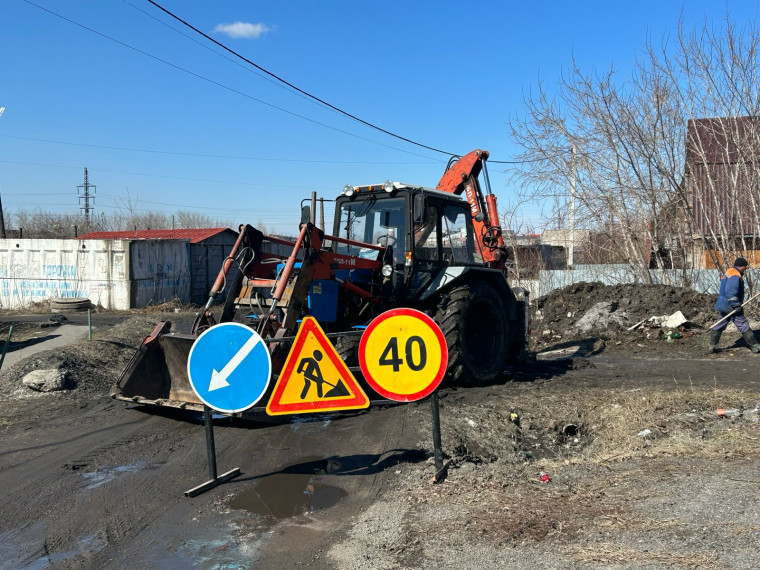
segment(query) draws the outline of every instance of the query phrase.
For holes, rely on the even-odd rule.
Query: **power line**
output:
[[[140,199],[139,197],[131,198],[127,199],[122,196],[110,194],[102,194],[100,195],[116,199],[117,198],[132,201],[139,203],[151,204],[175,207],[184,208],[195,208],[212,210],[233,211],[242,211],[271,212],[281,212],[282,208],[276,209],[252,208],[253,209],[237,208],[231,210],[230,208],[218,207],[197,206],[193,206],[182,204],[170,203]]]
[[[303,99],[314,103],[314,101],[303,95],[288,88],[281,83],[272,79],[261,73],[257,73],[256,71],[234,59],[209,47],[209,46],[178,29],[170,25],[163,20],[151,14],[127,0],[123,0],[123,2],[153,20],[166,27],[212,53],[257,76],[289,93],[297,95]]]
[[[97,35],[166,65],[214,85],[290,115],[357,139],[411,155],[433,160],[429,157],[378,142],[318,121],[258,98],[180,66],[146,52],[91,28],[28,0],[22,0],[26,3],[61,19]]]
[[[153,0],[146,0],[151,4],[179,22],[231,54],[294,90],[351,119],[371,128],[397,139],[425,149],[451,156],[453,153],[420,143],[392,132],[370,122],[364,120],[300,88],[238,53],[227,46],[211,37]]]
[[[89,169],[98,172],[116,174],[121,174],[151,178],[167,179],[216,184],[234,185],[248,187],[261,187],[266,189],[279,188],[293,190],[304,190],[335,191],[334,187],[327,188],[321,187],[316,187],[312,185],[306,186],[302,186],[290,184],[278,184],[234,181],[202,178],[196,178],[144,173],[96,168]],[[79,166],[75,166],[45,163],[38,163],[23,161],[16,161],[0,160],[0,164],[11,164],[52,168],[79,169]],[[57,193],[52,195],[62,195],[61,193]]]
[[[218,41],[153,0],[146,0],[151,4],[188,28],[238,58],[259,70],[298,93],[310,99],[319,103],[336,112],[362,124],[385,134],[413,145],[450,156],[458,156],[457,154],[430,146],[399,135],[363,119],[340,108],[328,102],[297,86],[240,54],[226,45]],[[521,164],[535,162],[539,160],[519,160],[505,161],[491,160],[490,163],[507,164]],[[124,0],[127,4],[131,5],[128,1]]]
[[[237,160],[244,160],[270,162],[304,163],[315,164],[350,164],[373,165],[420,165],[437,164],[440,162],[431,158],[429,162],[396,162],[374,161],[335,161],[319,159],[300,159],[256,157],[237,155],[223,155],[172,151],[103,145],[46,139],[0,134],[0,137],[37,142],[112,150],[193,157],[206,158],[215,158]]]
[[[293,116],[354,138],[382,146],[394,150],[433,160],[432,158],[417,154],[395,147],[371,140],[294,112],[243,92],[156,56],[75,21],[29,0],[23,0],[28,4],[81,28],[159,62],[197,78],[257,102]],[[214,39],[159,4],[153,0],[146,0],[168,15],[223,49],[238,58],[306,97],[321,104],[330,109],[359,123],[397,139],[422,148],[447,155],[456,157],[460,155],[421,143],[392,132],[352,114],[300,88],[243,56],[220,42]],[[505,164],[521,164],[535,162],[539,160],[504,161],[491,160],[490,163]]]

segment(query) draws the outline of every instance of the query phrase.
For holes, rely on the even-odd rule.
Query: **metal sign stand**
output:
[[[433,438],[434,456],[436,472],[433,481],[437,483],[444,479],[451,461],[448,461],[444,466],[443,459],[441,437],[440,421],[438,395],[436,390],[431,395],[431,413],[433,433]]]
[[[210,408],[204,404],[204,419],[207,449],[207,456],[210,480],[184,493],[185,497],[193,497],[203,493],[231,479],[240,475],[240,468],[235,468],[217,477],[217,471],[213,430],[213,423]]]

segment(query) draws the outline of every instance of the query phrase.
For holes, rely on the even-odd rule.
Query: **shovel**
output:
[[[710,326],[709,329],[711,329],[725,320],[729,318],[733,315],[740,309],[757,297],[760,296],[760,292],[751,297],[741,305],[733,310]]]

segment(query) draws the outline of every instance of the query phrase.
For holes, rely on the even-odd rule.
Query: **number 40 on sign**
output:
[[[359,348],[359,360],[362,372],[369,385],[380,395],[391,400],[407,402],[418,400],[431,394],[439,385],[445,373],[448,360],[448,353],[444,337],[438,325],[427,315],[414,309],[401,308],[391,310],[380,315],[371,322],[362,336]]]

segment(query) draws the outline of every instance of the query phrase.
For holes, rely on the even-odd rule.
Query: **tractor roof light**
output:
[[[392,181],[388,180],[383,184],[383,188],[386,192],[390,194],[394,193],[397,189],[396,183]]]
[[[342,194],[350,198],[354,196],[355,194],[355,188],[349,184],[346,184],[343,189]]]

